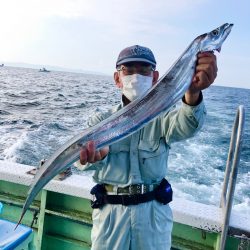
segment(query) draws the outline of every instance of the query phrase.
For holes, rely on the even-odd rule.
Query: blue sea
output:
[[[0,71],[0,160],[4,160],[37,166],[41,159],[49,157],[52,153],[57,148],[73,136],[86,128],[89,117],[98,111],[106,110],[120,102],[120,92],[115,86],[111,76],[102,76],[63,72],[56,72],[44,73],[34,69],[3,67]],[[231,133],[238,105],[244,105],[246,113],[245,131],[233,209],[250,214],[250,89],[233,88],[213,86],[203,92],[207,110],[207,117],[206,122],[202,129],[194,138],[181,142],[172,145],[169,161],[168,178],[174,189],[175,197],[182,197],[189,200],[197,201],[207,204],[219,205],[220,198]],[[75,171],[77,174],[91,174]]]

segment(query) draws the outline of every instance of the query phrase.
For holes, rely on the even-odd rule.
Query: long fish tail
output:
[[[20,224],[23,218],[26,211],[22,211],[22,213],[19,220],[16,225],[14,229],[14,232]]]

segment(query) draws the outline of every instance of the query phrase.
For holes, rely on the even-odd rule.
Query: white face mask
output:
[[[149,89],[152,87],[153,77],[151,76],[145,76],[138,74],[134,74],[132,75],[122,76],[121,78],[123,86],[122,91],[123,94],[131,101],[133,101],[144,94]]]

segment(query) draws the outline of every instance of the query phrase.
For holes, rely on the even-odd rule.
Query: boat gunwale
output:
[[[218,206],[203,204],[198,202],[177,198],[176,197],[170,205],[172,209],[174,222],[197,228],[210,232],[220,233],[222,229],[222,223],[223,213],[222,209]],[[62,181],[58,180],[52,180],[43,188],[46,190],[91,200],[90,190],[95,184],[89,176],[73,174],[71,176]],[[27,186],[29,186],[32,182],[34,177],[26,172],[33,170],[34,166],[25,165],[7,161],[0,160],[0,180],[6,181]],[[237,237],[242,237],[243,235],[250,238],[250,216],[247,214],[243,214],[237,211],[232,210],[232,213],[229,226],[229,235]]]

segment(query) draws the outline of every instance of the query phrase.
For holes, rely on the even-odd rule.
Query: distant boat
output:
[[[43,69],[39,69],[39,72],[51,72],[45,68],[41,68]]]
[[[4,67],[4,64],[0,64],[0,67]]]

